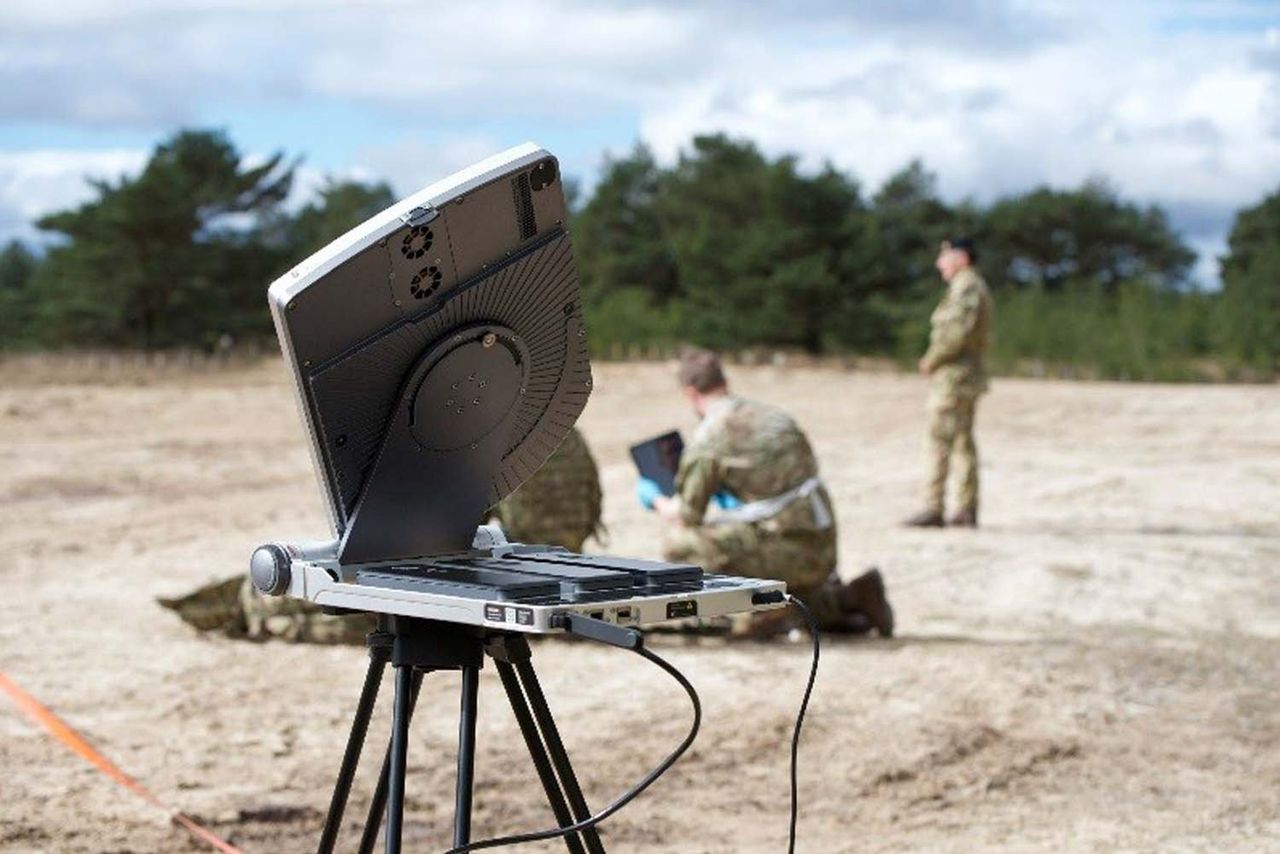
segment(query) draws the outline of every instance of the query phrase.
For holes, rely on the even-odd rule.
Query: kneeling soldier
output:
[[[818,465],[808,439],[792,418],[778,408],[730,395],[719,357],[707,350],[690,349],[681,356],[678,381],[701,421],[681,458],[674,497],[662,496],[654,482],[642,479],[638,492],[641,501],[667,523],[662,554],[667,561],[697,563],[710,572],[780,580],[813,611],[823,631],[865,631],[874,627],[882,637],[893,634],[893,617],[879,572],[874,569],[845,585],[836,574],[837,550],[836,524],[829,494],[818,475]],[[709,514],[713,501],[723,509]]]

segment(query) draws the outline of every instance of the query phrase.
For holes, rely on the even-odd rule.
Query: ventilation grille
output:
[[[410,280],[410,293],[416,299],[424,299],[434,294],[440,287],[443,277],[442,273],[437,266],[427,266],[420,271]]]
[[[513,196],[521,240],[526,240],[534,236],[537,232],[529,177],[527,173],[523,173],[512,180]]]
[[[401,251],[405,258],[412,260],[422,258],[432,246],[434,241],[434,235],[430,228],[423,226],[411,228],[404,236],[401,245]]]

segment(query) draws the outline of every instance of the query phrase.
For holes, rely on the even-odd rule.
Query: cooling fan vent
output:
[[[527,240],[537,234],[537,229],[532,199],[530,180],[528,173],[524,173],[512,180],[513,199],[515,206],[517,221],[519,227],[521,240]]]
[[[410,281],[410,292],[415,299],[424,299],[434,294],[439,288],[443,278],[442,273],[437,266],[428,266],[419,271]]]
[[[422,258],[433,245],[434,237],[433,232],[427,226],[418,226],[412,228],[405,234],[401,244],[401,251],[405,258],[412,259]]]

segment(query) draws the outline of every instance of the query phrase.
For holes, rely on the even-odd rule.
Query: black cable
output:
[[[643,647],[632,650],[652,662],[672,676],[687,693],[691,701],[694,713],[692,725],[688,734],[680,745],[638,783],[604,809],[584,820],[572,825],[546,830],[486,839],[449,849],[445,854],[456,854],[506,845],[513,845],[556,838],[583,831],[604,821],[633,800],[673,766],[692,744],[700,728],[702,711],[698,694],[689,680],[672,665],[654,653]]]
[[[795,725],[791,744],[790,767],[790,780],[791,790],[789,838],[788,854],[795,854],[798,814],[798,749],[802,726],[815,682],[819,663],[820,653],[819,631],[816,619],[808,607],[795,596],[788,594],[787,600],[801,611],[809,627],[813,646],[813,656],[810,672]]]

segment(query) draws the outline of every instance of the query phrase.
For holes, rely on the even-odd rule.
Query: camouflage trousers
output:
[[[979,501],[979,477],[978,454],[973,432],[977,397],[964,395],[946,395],[933,398],[929,403],[929,429],[926,460],[927,474],[925,500],[926,508],[941,514],[945,507],[945,492],[948,476],[953,463],[958,484],[957,503],[959,509],[977,509]]]
[[[803,601],[815,615],[820,629],[833,629],[844,625],[847,616],[839,604],[837,595],[838,585],[830,584],[836,565],[836,544],[834,530],[788,535],[761,531],[756,523],[693,526],[671,526],[667,532],[663,544],[663,556],[667,561],[697,564],[709,572],[755,578],[778,580],[787,583],[788,591]]]
[[[238,575],[202,587],[185,596],[174,599],[161,599],[160,604],[175,611],[186,622],[201,631],[216,631],[231,637],[258,640],[278,639],[294,642],[333,644],[360,644],[376,624],[376,618],[367,614],[328,615],[313,604],[287,597],[267,597],[258,592],[245,575]]]

